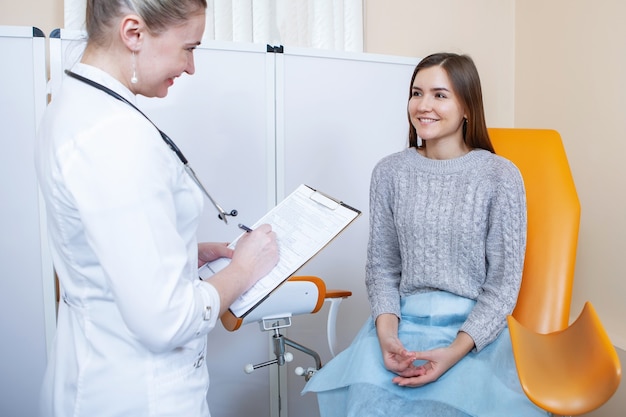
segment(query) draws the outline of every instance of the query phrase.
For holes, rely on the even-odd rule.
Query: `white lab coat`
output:
[[[206,400],[208,373],[205,365],[206,335],[215,325],[219,310],[219,295],[213,286],[198,279],[196,230],[203,207],[202,194],[186,173],[181,162],[163,141],[157,131],[143,116],[126,104],[97,89],[67,76],[62,92],[53,98],[40,129],[36,155],[36,167],[48,214],[48,224],[54,264],[60,280],[61,297],[56,337],[42,390],[42,415],[60,417],[209,416]],[[136,98],[122,84],[98,69],[78,63],[74,71],[112,89],[133,102]]]

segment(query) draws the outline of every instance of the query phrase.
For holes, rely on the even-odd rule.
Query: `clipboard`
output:
[[[232,331],[239,327],[241,320],[266,299],[270,294],[323,249],[361,215],[361,211],[352,207],[309,186],[302,184],[254,224],[253,229],[264,223],[270,224],[276,233],[279,250],[279,262],[270,272],[236,300],[222,318],[223,323],[234,323],[224,327]],[[200,279],[206,279],[224,268],[230,263],[230,259],[223,258],[204,264],[198,271]],[[234,249],[243,233],[228,246]]]

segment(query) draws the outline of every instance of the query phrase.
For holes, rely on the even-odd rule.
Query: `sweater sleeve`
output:
[[[522,276],[526,243],[526,234],[527,220],[525,191],[522,176],[513,164],[508,162],[500,165],[501,169],[496,170],[496,187],[488,216],[488,228],[486,242],[486,277],[481,289],[475,306],[460,330],[466,332],[473,338],[477,351],[481,350],[494,340],[506,325],[506,316],[511,313],[516,303]]]
[[[394,189],[392,182],[393,172],[387,169],[382,160],[375,168],[373,172],[370,187],[370,229],[367,253],[366,272],[366,286],[373,319],[384,313],[391,313],[400,317],[400,299],[399,288],[401,273],[401,258],[392,205]]]

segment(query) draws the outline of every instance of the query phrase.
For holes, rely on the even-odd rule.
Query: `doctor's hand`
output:
[[[277,263],[279,258],[276,236],[270,225],[265,224],[252,231],[244,234],[240,237],[232,254],[231,261],[226,267],[207,279],[206,282],[214,286],[220,295],[220,316],[225,313],[235,300],[252,286],[261,278],[268,274]],[[210,252],[209,257],[218,253],[224,253],[220,247],[212,247],[216,251]]]
[[[467,354],[474,346],[473,340],[467,333],[459,332],[456,339],[449,346],[422,352],[413,352],[416,360],[421,360],[426,362],[418,366],[413,365],[405,371],[392,379],[392,382],[400,386],[411,387],[419,387],[435,381],[441,377],[447,370],[451,368]]]
[[[269,224],[262,224],[254,230],[243,234],[237,243],[232,258],[231,265],[238,267],[249,279],[247,287],[249,288],[261,278],[268,274],[278,262],[279,256],[276,235]]]
[[[203,242],[198,244],[198,267],[200,267],[206,263],[221,258],[232,258],[234,251],[227,247],[228,243]]]

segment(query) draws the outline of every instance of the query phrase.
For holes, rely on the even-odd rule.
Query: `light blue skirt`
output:
[[[413,416],[480,417],[524,417],[545,416],[549,414],[530,402],[521,389],[514,362],[508,328],[504,329],[497,339],[478,353],[472,351],[436,381],[418,388],[401,387],[391,382],[395,374],[385,368],[373,321],[370,317],[349,347],[320,369],[305,386],[302,393],[313,392],[317,393],[321,417],[364,417],[409,415]],[[404,298],[401,303],[402,317],[399,327],[399,337],[409,351],[421,351],[448,346],[455,338],[459,329],[473,308],[475,301],[444,292],[429,292]]]

